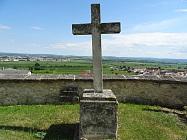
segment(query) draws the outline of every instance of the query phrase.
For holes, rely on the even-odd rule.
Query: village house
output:
[[[92,74],[90,70],[86,70],[84,71],[79,75],[92,75]]]
[[[129,71],[132,72],[142,74],[146,72],[148,70],[145,68],[140,68],[134,67],[130,67]]]
[[[181,77],[187,77],[187,72],[178,72],[177,71],[176,76]]]

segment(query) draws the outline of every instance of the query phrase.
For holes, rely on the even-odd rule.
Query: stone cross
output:
[[[120,33],[120,24],[119,22],[107,23],[101,23],[100,14],[100,4],[92,4],[91,7],[91,23],[85,24],[73,24],[72,27],[72,31],[74,35],[87,35],[92,34],[92,46],[93,64],[93,73],[94,83],[93,81],[94,91],[96,93],[103,93],[103,82],[102,63],[102,59],[101,40],[101,34],[107,34],[116,33]]]

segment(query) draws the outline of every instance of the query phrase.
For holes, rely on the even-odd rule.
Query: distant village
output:
[[[71,59],[69,58],[64,58],[52,57],[36,56],[25,56],[27,57],[20,56],[14,55],[16,56],[6,56],[0,57],[0,62],[11,62],[26,61],[46,61],[50,62],[48,61],[53,62],[71,62]],[[0,71],[0,75],[31,75],[32,73],[31,71],[27,70],[22,70],[10,68],[6,69],[3,67]]]
[[[62,62],[69,62],[72,60],[69,58],[65,59],[65,58],[52,57],[48,57],[40,56],[42,57],[38,56],[31,56],[27,57],[17,56],[4,56],[6,57],[1,57],[0,60],[0,62],[4,62],[15,61],[47,61]]]
[[[127,68],[123,66],[118,66],[120,67],[110,67],[109,69],[112,71],[125,71],[131,73],[133,73],[137,75],[162,75],[166,76],[183,77],[187,77],[187,71],[177,71],[166,69],[168,70],[156,68],[149,69],[147,68],[129,67]],[[56,57],[38,56],[31,56],[27,57],[19,56],[15,55],[17,56],[8,56],[0,57],[0,62],[10,62],[15,61],[13,62],[20,61],[43,61],[60,62],[71,62],[71,59],[69,58]],[[4,69],[0,70],[0,74],[26,74],[31,75],[31,72],[29,71],[10,69],[12,68],[8,69]],[[90,75],[91,73],[90,71],[86,71],[82,73],[80,74],[82,75]]]
[[[117,68],[110,67],[110,70],[115,71],[115,70],[120,71],[128,71],[130,74],[131,72],[136,74],[139,75],[146,75],[144,76],[149,75],[147,76],[152,75],[162,75],[167,76],[182,77],[187,77],[187,73],[186,69],[185,71],[181,71],[165,70],[157,68],[152,69],[142,68],[132,67],[126,68],[122,66],[120,67],[115,67]]]

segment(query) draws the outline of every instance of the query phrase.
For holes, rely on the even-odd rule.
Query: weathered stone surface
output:
[[[143,104],[161,105],[162,106],[177,108],[180,107],[187,106],[187,77],[179,77],[181,78],[173,77],[177,80],[167,80],[171,78],[166,77],[162,77],[158,78],[158,76],[154,76],[141,78],[137,79],[133,78],[136,76],[118,75],[104,75],[104,89],[111,89],[115,94],[119,102],[133,102]],[[7,76],[0,76],[0,105],[7,105],[22,104],[20,105],[29,104],[48,104],[53,102],[58,95],[59,98],[61,88],[66,85],[75,85],[79,87],[80,94],[85,89],[93,89],[92,76],[83,76],[67,75],[52,75],[48,76],[36,75],[30,76],[26,76],[22,79],[16,77],[18,76],[11,76],[7,79],[3,78]],[[45,102],[37,102],[32,98],[37,96],[45,98]],[[52,96],[53,101],[48,100]],[[58,104],[62,104],[58,100]]]
[[[91,24],[89,24],[73,25],[73,33],[74,35],[78,34],[79,35],[92,34],[92,42],[93,64],[93,85],[94,89],[92,90],[84,90],[80,103],[80,121],[79,134],[79,138],[96,139],[116,138],[117,136],[117,121],[118,103],[115,96],[114,95],[111,90],[103,90],[103,84],[102,61],[101,38],[101,34],[104,33],[108,34],[109,33],[119,33],[120,31],[120,23],[101,23],[100,14],[100,4],[92,4],[91,7]]]
[[[120,33],[121,32],[120,23],[121,22],[113,22],[109,23],[101,23],[100,26],[101,30],[101,34],[107,34]]]
[[[91,7],[91,23],[89,24],[73,24],[72,26],[72,30],[74,35],[83,35],[92,34],[92,44],[93,62],[93,74],[94,78],[93,83],[94,91],[98,93],[103,93],[103,82],[102,63],[102,58],[101,39],[101,34],[103,34],[120,33],[121,29],[120,28],[120,24],[119,22],[111,23],[101,23],[100,12],[100,4],[92,4]]]
[[[0,75],[0,80],[17,80],[21,81],[19,80],[23,81],[26,80],[26,81],[31,80],[39,80],[37,81],[46,80],[59,80],[61,79],[74,80],[75,75],[36,75],[32,74],[34,75]]]
[[[47,95],[46,102],[49,104],[59,104],[59,96],[55,95],[57,96],[53,95],[51,96],[50,94],[48,97]]]
[[[60,89],[60,102],[67,103],[67,102],[72,103],[78,103],[79,101],[79,91],[78,86],[74,85],[66,85],[66,87],[65,85],[61,91]]]
[[[100,93],[95,93],[93,89],[85,89],[81,98],[81,100],[91,100],[106,101],[116,101],[116,98],[112,91],[109,89],[105,89],[103,93],[102,94]]]
[[[118,112],[118,103],[112,91],[110,90],[104,90],[103,94],[99,93],[95,93],[91,90],[86,89],[85,91],[84,89],[83,95],[80,101],[80,117],[79,134],[79,138],[94,139],[109,139],[116,138],[117,136],[117,129],[118,125],[117,124],[118,120],[117,116]]]
[[[46,98],[39,96],[35,96],[34,95],[33,100],[36,104],[45,104],[46,102]]]
[[[73,24],[72,27],[72,33],[75,35],[87,35],[92,34],[92,28],[91,24],[87,23],[89,24]]]

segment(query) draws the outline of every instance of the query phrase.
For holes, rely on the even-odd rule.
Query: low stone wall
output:
[[[179,108],[187,105],[187,78],[172,77],[154,76],[144,76],[114,75],[104,75],[104,88],[112,90],[116,96],[119,102],[131,102],[141,104],[145,104],[158,105],[175,108]],[[91,76],[69,75],[0,75],[0,105],[19,105],[42,104],[61,104],[59,98],[60,92],[64,86],[70,85],[74,85],[79,87],[80,94],[85,89],[92,89],[93,77]]]

